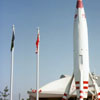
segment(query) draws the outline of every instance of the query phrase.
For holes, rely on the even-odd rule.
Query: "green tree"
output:
[[[28,97],[27,100],[30,100]]]
[[[7,98],[9,94],[8,92],[9,92],[8,86],[6,86],[3,91],[2,93],[0,90],[0,100],[9,100]]]

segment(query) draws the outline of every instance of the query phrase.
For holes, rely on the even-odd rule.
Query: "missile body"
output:
[[[78,99],[83,100],[83,98],[87,98],[88,90],[89,73],[90,72],[89,65],[89,60],[88,45],[88,32],[86,18],[83,6],[82,0],[77,0],[76,9],[75,15],[74,18],[74,25],[73,38],[74,58],[74,73],[76,88],[77,94],[77,98],[80,98]]]
[[[89,59],[88,42],[88,34],[87,23],[84,9],[83,5],[82,0],[77,0],[75,16],[74,17],[74,22],[73,39],[73,45],[74,51],[73,55],[74,63],[74,69],[73,74],[70,80],[68,81],[68,85],[66,87],[64,94],[62,98],[62,100],[68,100],[74,92],[70,95],[70,92],[73,85],[73,79],[75,79],[75,85],[76,87],[75,92],[76,90],[78,100],[83,100],[88,97],[88,91],[90,91],[88,88],[88,87],[90,83],[89,81],[91,81],[93,85],[94,90],[92,92],[92,89],[91,92],[92,94],[90,95],[93,95],[93,92],[94,91],[95,98],[98,100],[100,100],[100,90],[98,85],[96,81],[93,77],[95,77],[90,73],[89,64]]]

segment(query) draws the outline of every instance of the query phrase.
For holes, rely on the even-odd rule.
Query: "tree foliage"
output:
[[[9,94],[9,91],[8,86],[6,86],[3,91],[4,92],[0,91],[0,100],[9,100],[7,98]]]

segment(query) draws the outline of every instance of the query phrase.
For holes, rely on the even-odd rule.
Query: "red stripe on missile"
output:
[[[88,87],[86,86],[84,86],[83,89],[88,89]]]
[[[76,8],[78,9],[79,8],[83,8],[83,5],[82,0],[78,0],[77,3]]]
[[[74,82],[77,84],[80,84],[80,82],[78,81]]]
[[[76,89],[80,89],[80,87],[76,87]]]
[[[83,84],[88,84],[88,81],[83,81]]]
[[[81,91],[80,89],[80,93],[83,93],[82,89]]]
[[[100,95],[100,92],[97,94]]]
[[[67,96],[66,92],[65,94],[64,92],[64,96]]]
[[[80,96],[80,98],[83,98],[83,96]]]

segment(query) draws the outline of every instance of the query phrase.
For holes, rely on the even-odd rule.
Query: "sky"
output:
[[[11,58],[10,46],[11,48],[12,27],[13,23],[15,26],[15,42],[14,63],[14,79],[13,94],[13,98],[14,100],[18,100],[18,96],[20,92],[22,98],[26,99],[28,96],[27,91],[29,91],[32,87],[32,89],[36,89],[36,56],[35,52],[36,46],[35,44],[37,36],[37,27],[40,27],[40,87],[41,87],[46,84],[55,80],[59,79],[60,75],[64,74],[65,75],[72,75],[73,71],[73,28],[74,16],[75,12],[76,0],[0,0],[0,90],[1,92],[4,88],[6,86],[10,87],[10,78]],[[89,43],[89,50],[90,68],[91,72],[94,72],[98,75],[100,75],[100,4],[100,0],[83,0],[85,10],[86,14],[88,27]]]

